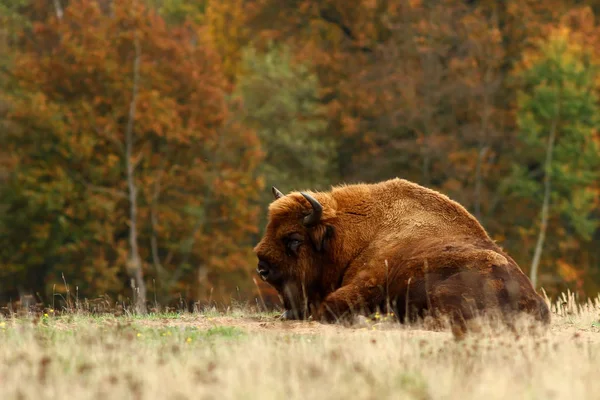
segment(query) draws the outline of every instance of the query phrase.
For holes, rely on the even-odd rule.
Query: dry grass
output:
[[[206,312],[190,314],[154,315],[145,318],[74,315],[0,319],[0,399],[38,399],[61,398],[94,399],[278,399],[345,398],[462,399],[551,398],[596,399],[600,392],[600,300],[578,308],[570,297],[553,305],[553,325],[547,330],[530,330],[522,326],[517,333],[487,329],[458,341],[447,331],[430,331],[417,327],[406,327],[380,319],[345,327],[306,322],[281,322],[272,314],[246,314],[239,310],[224,314]]]

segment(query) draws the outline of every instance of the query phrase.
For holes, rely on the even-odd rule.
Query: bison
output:
[[[269,205],[269,218],[264,235],[254,249],[258,259],[257,274],[276,289],[283,303],[285,319],[305,319],[310,317],[321,322],[334,322],[349,316],[377,311],[394,313],[401,322],[429,316],[447,316],[451,322],[465,328],[465,323],[475,317],[496,309],[502,317],[526,313],[545,323],[550,322],[550,313],[546,303],[514,260],[493,241],[479,222],[462,206],[445,195],[407,180],[396,178],[375,184],[357,184],[336,186],[329,192],[293,192],[285,196],[273,186],[272,190],[275,200]]]

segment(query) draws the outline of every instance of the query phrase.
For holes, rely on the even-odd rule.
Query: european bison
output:
[[[278,291],[285,309],[283,317],[289,319],[304,319],[311,315],[315,320],[330,322],[361,312],[394,312],[401,322],[428,315],[449,317],[450,321],[466,328],[465,322],[477,315],[496,309],[505,317],[523,311],[546,323],[550,322],[550,312],[545,302],[535,291],[530,281],[512,258],[496,245],[476,219],[461,205],[442,194],[403,179],[398,178],[375,184],[359,184],[334,187],[330,192],[295,192],[285,195],[275,188],[271,188],[276,199],[269,207],[269,219],[264,236],[255,248],[258,259],[257,274]]]

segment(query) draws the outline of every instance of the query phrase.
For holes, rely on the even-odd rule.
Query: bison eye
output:
[[[288,253],[292,253],[296,255],[297,255],[299,246],[300,246],[301,242],[300,240],[296,239],[289,239],[286,244],[286,245],[288,252]]]

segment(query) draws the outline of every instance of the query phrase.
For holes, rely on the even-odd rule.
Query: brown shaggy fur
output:
[[[401,321],[432,315],[446,316],[463,327],[465,322],[478,314],[498,309],[505,317],[516,312],[525,312],[546,323],[550,321],[549,309],[515,261],[494,243],[480,224],[464,207],[442,194],[399,178],[375,184],[359,184],[334,187],[330,192],[309,192],[323,207],[323,215],[318,225],[306,228],[302,218],[312,211],[310,204],[299,192],[293,192],[276,200],[269,206],[269,220],[264,237],[254,249],[263,266],[268,265],[271,274],[264,279],[280,293],[286,311],[283,315],[288,318],[305,318],[309,316],[322,321],[333,321],[358,312],[393,311]],[[291,239],[299,240],[299,244],[293,252],[288,246]]]

